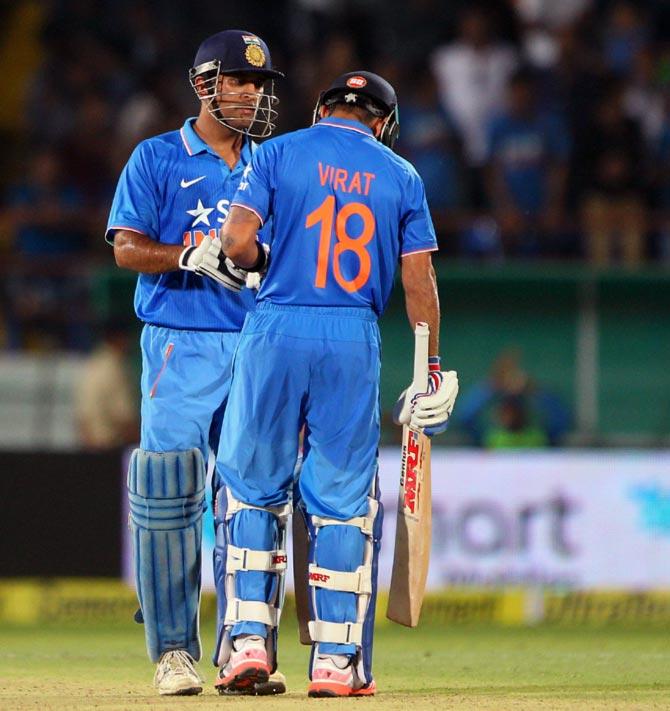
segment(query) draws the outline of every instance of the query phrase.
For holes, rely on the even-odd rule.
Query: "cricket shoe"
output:
[[[257,635],[241,635],[233,641],[233,650],[227,663],[219,669],[215,685],[221,695],[233,692],[242,692],[250,695],[254,694],[256,684],[265,684],[269,681],[270,672],[264,638]]]
[[[256,696],[269,696],[282,694],[286,692],[286,677],[278,670],[271,674],[266,682],[257,682],[252,686],[245,689],[225,689],[219,688],[220,695],[239,696],[243,695]]]
[[[258,696],[275,695],[286,693],[286,677],[278,670],[270,675],[267,682],[257,682],[254,686],[254,695]]]
[[[154,677],[154,685],[161,695],[196,695],[201,693],[203,689],[202,685],[203,681],[194,667],[194,660],[185,650],[172,650],[161,654]]]
[[[312,671],[312,678],[308,688],[308,697],[373,696],[377,688],[374,680],[365,686],[359,678],[355,667],[351,662],[351,658],[345,655],[318,655]]]

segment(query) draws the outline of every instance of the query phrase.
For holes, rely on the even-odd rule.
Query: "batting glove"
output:
[[[440,356],[434,356],[429,359],[429,371],[427,387],[426,391],[416,391],[414,383],[401,394],[393,410],[393,418],[396,424],[407,425],[422,432],[428,436],[439,434],[445,431],[458,393],[458,380],[456,371],[440,371]]]
[[[213,240],[207,235],[198,246],[185,248],[182,252],[179,259],[179,268],[210,277],[231,291],[238,292],[246,285],[247,272],[237,266],[223,254],[221,242],[218,237]]]
[[[444,432],[447,428],[449,419],[451,415],[459,389],[458,379],[456,371],[442,371],[439,386],[437,390],[416,396],[412,409],[410,421],[410,426],[421,431],[429,437]]]

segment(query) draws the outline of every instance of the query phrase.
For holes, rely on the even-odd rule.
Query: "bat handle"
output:
[[[415,392],[423,392],[427,389],[429,366],[428,368],[429,350],[429,327],[427,323],[423,322],[417,322],[415,326],[415,346],[414,359],[413,382]]]

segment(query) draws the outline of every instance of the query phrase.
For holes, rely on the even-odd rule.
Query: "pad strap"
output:
[[[226,572],[230,573],[238,571],[255,571],[272,572],[276,573],[285,571],[287,564],[287,555],[285,550],[281,549],[266,551],[243,548],[228,544],[227,550],[226,567]]]
[[[246,621],[249,622],[257,622],[272,627],[276,627],[278,623],[278,609],[272,605],[259,601],[240,600],[239,598],[232,598],[227,604],[224,624],[227,626]]]
[[[373,532],[373,525],[378,510],[379,504],[377,500],[368,496],[368,514],[365,516],[360,516],[345,520],[343,520],[314,516],[310,517],[313,524],[316,528],[333,525],[347,525],[357,527],[367,536],[371,536]]]
[[[308,582],[311,586],[346,592],[371,595],[372,591],[371,569],[371,565],[362,565],[352,572],[343,572],[320,567],[310,563],[309,567]]]
[[[244,509],[253,510],[266,511],[274,515],[279,521],[281,526],[285,526],[292,511],[292,505],[290,501],[280,505],[263,507],[245,503],[235,498],[230,489],[226,487],[227,498],[226,521],[230,520],[237,512]]]
[[[309,631],[311,638],[314,642],[326,643],[349,644],[353,644],[360,646],[362,642],[363,625],[359,623],[346,622],[342,623],[337,623],[320,620],[315,620],[308,623]]]

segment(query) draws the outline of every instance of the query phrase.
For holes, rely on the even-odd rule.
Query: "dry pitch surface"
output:
[[[205,692],[199,697],[166,698],[157,696],[151,686],[153,668],[144,656],[142,628],[132,623],[111,627],[92,624],[54,628],[0,628],[0,707],[1,711],[90,709],[139,711],[145,709],[274,709],[333,708],[354,705],[360,710],[382,708],[388,711],[412,711],[452,709],[619,709],[670,709],[670,629],[595,628],[552,628],[518,629],[478,626],[424,626],[412,631],[388,624],[379,626],[375,646],[375,668],[379,692],[376,697],[350,700],[306,699],[307,648],[298,645],[295,627],[287,618],[281,642],[280,667],[287,676],[289,691],[283,698],[220,698],[211,686],[215,674],[207,659],[200,666],[206,678]],[[212,623],[203,624],[207,655],[212,645]]]

